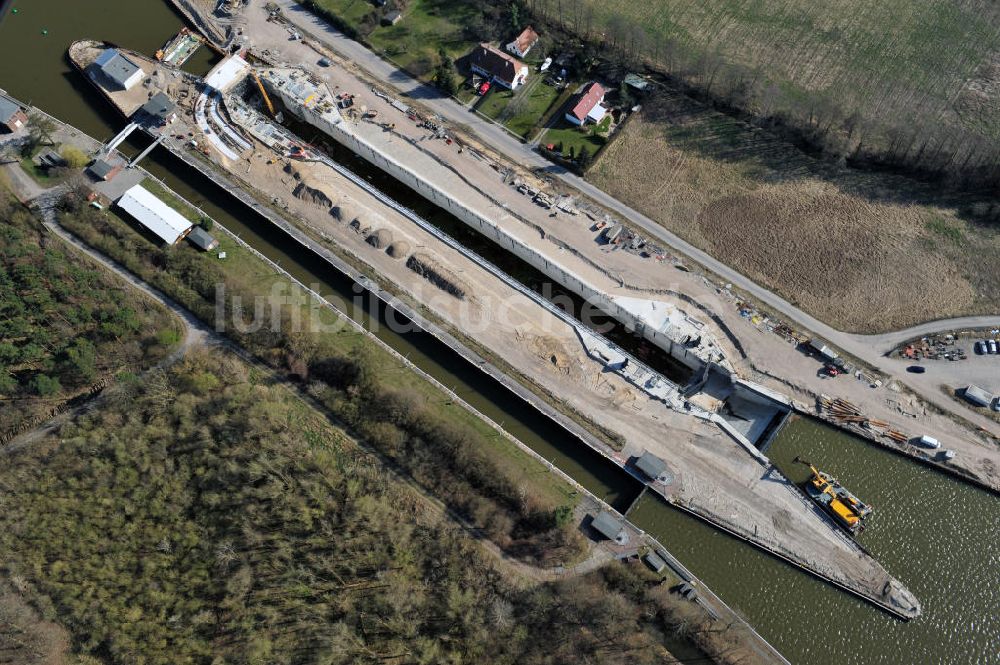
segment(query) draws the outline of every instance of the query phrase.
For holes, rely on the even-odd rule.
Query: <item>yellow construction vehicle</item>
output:
[[[862,520],[872,513],[872,508],[863,502],[845,488],[832,476],[819,470],[809,462],[796,457],[794,461],[801,463],[809,467],[813,475],[807,483],[805,489],[809,497],[831,515],[839,525],[846,529],[850,534],[855,534],[863,528]]]

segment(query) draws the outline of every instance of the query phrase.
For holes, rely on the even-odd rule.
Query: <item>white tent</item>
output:
[[[126,191],[116,204],[128,213],[166,243],[170,245],[175,244],[189,232],[193,224],[179,213],[140,185],[136,185]]]

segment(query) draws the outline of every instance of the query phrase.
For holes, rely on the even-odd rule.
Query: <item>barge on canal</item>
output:
[[[828,474],[819,470],[809,462],[796,457],[795,461],[808,465],[813,475],[805,484],[806,494],[832,517],[836,523],[854,536],[864,529],[864,521],[873,511],[871,506],[863,502],[859,498],[844,487],[834,478]]]

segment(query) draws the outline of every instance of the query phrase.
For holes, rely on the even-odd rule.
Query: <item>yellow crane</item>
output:
[[[276,112],[274,107],[256,70],[252,69],[250,70],[262,95],[264,101],[272,117],[276,117]]]

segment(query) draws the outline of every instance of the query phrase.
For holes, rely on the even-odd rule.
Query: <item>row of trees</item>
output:
[[[903,113],[874,115],[836,91],[811,91],[807,94],[769,78],[763,71],[730,60],[717,50],[685,46],[658,28],[650,28],[619,13],[599,17],[589,0],[524,0],[525,13],[554,31],[566,30],[583,42],[570,47],[578,50],[579,65],[605,59],[624,69],[652,68],[662,73],[692,95],[768,128],[787,132],[794,141],[803,142],[832,159],[867,163],[904,169],[945,179],[954,186],[969,188],[1000,185],[1000,139],[976,129],[941,120],[947,109],[916,106]]]
[[[285,325],[278,332],[267,326],[252,332],[241,332],[228,325],[227,334],[275,368],[306,384],[312,394],[364,441],[391,459],[397,466],[513,554],[530,561],[551,563],[574,558],[582,545],[578,531],[566,524],[564,507],[535,496],[525,488],[525,483],[486,451],[491,448],[481,432],[449,420],[447,413],[428,402],[428,392],[400,389],[381,371],[396,365],[383,351],[346,355],[338,334],[289,333],[293,326]],[[224,283],[229,296],[240,295],[243,302],[251,302],[260,289],[268,290],[259,281],[242,284],[238,277],[224,272],[218,263],[186,247],[159,249],[121,223],[86,206],[65,214],[62,224],[212,324],[216,321],[216,284]],[[233,320],[233,297],[220,304],[228,321]],[[269,302],[261,313],[265,320],[272,320]],[[291,313],[284,310],[277,316],[286,322]]]

